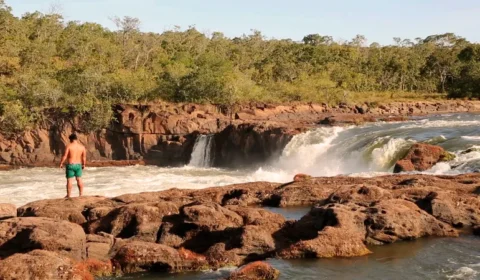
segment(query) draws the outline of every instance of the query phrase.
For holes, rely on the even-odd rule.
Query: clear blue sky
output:
[[[96,22],[114,30],[114,26],[109,18],[116,16],[131,16],[139,18],[142,22],[141,29],[145,31],[162,32],[176,25],[186,28],[190,25],[195,25],[198,30],[204,32],[220,31],[230,37],[249,34],[251,29],[257,29],[270,38],[290,38],[299,41],[305,34],[318,33],[332,36],[336,39],[349,40],[357,34],[365,35],[369,43],[376,42],[383,44],[391,44],[393,37],[409,38],[424,37],[434,34],[453,32],[474,42],[480,42],[480,0],[305,0],[138,0],[134,1],[128,0],[6,0],[7,4],[12,7],[15,15],[19,16],[27,12],[37,11],[48,12],[52,4],[59,7],[66,20],[72,20]]]

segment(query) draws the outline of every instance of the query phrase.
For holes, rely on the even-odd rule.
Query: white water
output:
[[[480,115],[465,114],[433,117],[414,121],[391,123],[377,123],[354,127],[321,127],[296,136],[287,145],[280,156],[265,163],[261,168],[254,170],[247,166],[234,170],[211,168],[213,157],[212,150],[213,136],[201,136],[197,138],[189,165],[182,168],[162,168],[151,166],[117,167],[107,168],[86,168],[84,178],[86,187],[85,194],[90,195],[116,196],[121,194],[163,190],[171,188],[185,188],[194,189],[255,181],[290,182],[295,174],[304,173],[316,176],[332,176],[343,174],[354,176],[374,176],[392,173],[394,163],[404,154],[413,143],[420,142],[436,143],[458,156],[451,162],[438,164],[424,173],[441,174],[455,174],[480,171],[480,150],[464,154],[461,152],[471,148],[480,148]],[[65,193],[64,170],[48,168],[34,168],[0,172],[0,203],[7,202],[21,205],[34,200],[63,197]]]
[[[212,151],[213,135],[199,135],[196,140],[193,149],[189,166],[194,167],[203,167],[203,168],[212,166],[213,159],[211,151]]]

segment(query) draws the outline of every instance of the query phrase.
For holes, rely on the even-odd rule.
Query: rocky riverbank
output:
[[[385,104],[362,104],[350,106],[344,105],[332,107],[325,104],[304,104],[282,105],[256,104],[237,106],[234,110],[221,106],[189,104],[161,104],[141,106],[119,105],[114,108],[116,122],[112,122],[111,126],[100,131],[79,134],[80,141],[86,145],[89,159],[100,164],[131,164],[137,159],[149,164],[168,166],[184,165],[188,162],[196,139],[199,134],[214,134],[215,167],[234,167],[247,162],[251,164],[264,161],[281,151],[293,135],[320,124],[326,125],[357,124],[370,121],[385,120],[404,120],[410,116],[445,113],[468,112],[480,112],[480,101],[439,101],[437,102],[409,102]],[[0,132],[0,170],[11,168],[11,166],[56,166],[68,141],[68,135],[73,131],[78,131],[83,120],[77,118],[72,120],[61,118],[52,112],[49,118],[53,122],[44,124],[37,128],[8,137]],[[112,161],[123,161],[118,163]]]
[[[371,178],[336,177],[316,178],[297,176],[295,181],[284,184],[260,182],[197,190],[184,190],[174,189],[158,192],[122,195],[114,198],[89,197],[35,201],[17,209],[16,217],[12,217],[12,206],[0,204],[0,279],[30,279],[36,277],[64,279],[91,279],[92,275],[106,275],[147,271],[173,272],[212,269],[233,265],[237,266],[271,257],[284,258],[323,258],[360,256],[371,253],[369,247],[410,240],[427,236],[454,237],[462,233],[477,233],[480,222],[480,174],[466,174],[458,176],[396,175]],[[261,206],[290,207],[300,205],[311,207],[310,211],[297,221],[287,220],[280,214],[266,210]],[[256,263],[251,269],[247,268],[242,272],[263,273],[275,276],[275,271],[258,272],[257,267],[264,267]],[[20,264],[29,263],[28,267]]]

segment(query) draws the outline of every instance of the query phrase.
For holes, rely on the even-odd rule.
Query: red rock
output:
[[[16,253],[22,253],[37,249],[52,251],[77,260],[81,260],[85,258],[86,253],[85,249],[86,243],[86,238],[82,228],[78,225],[65,221],[46,218],[28,217],[24,218],[14,218],[0,221],[0,257],[6,257]]]
[[[17,215],[17,210],[16,206],[12,204],[0,203],[0,220],[9,218],[16,217]]]
[[[44,217],[69,221],[81,225],[88,222],[82,212],[87,208],[93,207],[94,205],[98,207],[104,203],[110,206],[117,204],[114,201],[107,200],[103,197],[88,197],[76,197],[68,199],[51,199],[32,202],[18,208],[18,217]]]
[[[0,279],[5,280],[30,279],[33,280],[53,279],[64,280],[92,280],[94,279],[92,275],[81,267],[77,267],[77,264],[71,259],[65,256],[52,252],[41,250],[35,250],[26,254],[15,254],[6,259],[0,261]]]
[[[91,233],[105,232],[111,234],[116,237],[125,238],[132,238],[139,240],[150,242],[155,242],[157,238],[157,234],[164,216],[172,215],[178,213],[178,207],[174,204],[170,202],[157,202],[159,203],[131,204],[117,207],[100,219],[88,225],[88,228]]]
[[[207,265],[206,258],[187,251],[183,249],[179,251],[166,245],[138,241],[134,241],[120,245],[113,257],[113,262],[125,273],[131,273],[148,270],[160,272],[161,271],[167,272],[200,270]]]
[[[442,147],[421,143],[415,143],[410,149],[406,156],[402,159],[397,162],[394,168],[394,173],[397,173],[411,171],[424,171],[431,168],[437,163],[444,160],[448,157],[448,154]]]
[[[232,273],[227,279],[228,280],[274,280],[279,278],[280,272],[267,263],[260,261],[250,263],[240,268]]]
[[[311,176],[304,174],[296,174],[294,177],[293,181],[298,182],[308,180],[312,178]]]

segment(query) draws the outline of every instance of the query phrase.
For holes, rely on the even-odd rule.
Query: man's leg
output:
[[[73,178],[67,178],[67,184],[66,189],[67,187],[67,193],[66,198],[70,198],[71,197],[71,193],[72,185]]]
[[[76,180],[77,180],[77,184],[79,191],[79,196],[82,196],[83,194],[83,182],[81,178],[79,177],[77,177]]]

